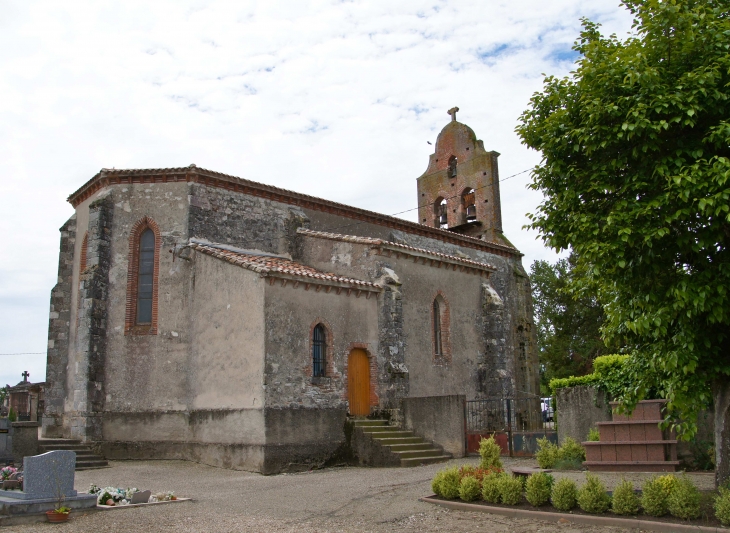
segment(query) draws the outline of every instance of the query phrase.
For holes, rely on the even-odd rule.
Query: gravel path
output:
[[[92,482],[100,486],[136,487],[155,491],[172,490],[179,496],[192,497],[195,501],[164,505],[97,512],[75,517],[66,524],[58,525],[43,523],[3,528],[3,532],[77,532],[82,533],[127,532],[274,532],[329,533],[352,532],[422,532],[439,531],[459,533],[500,532],[519,533],[582,532],[607,533],[625,530],[605,527],[586,527],[448,510],[418,501],[419,497],[431,494],[430,481],[437,470],[444,468],[445,464],[393,469],[343,467],[305,473],[268,476],[222,469],[181,461],[136,461],[132,462],[111,462],[112,468],[79,472],[76,476],[76,490],[85,491]],[[706,474],[694,474],[692,479],[701,487],[712,487],[712,477]],[[535,466],[534,460],[507,459],[504,466]],[[477,457],[450,461],[449,465],[479,462]],[[621,475],[604,474],[609,489]],[[582,473],[561,473],[556,475],[583,478]],[[631,479],[640,483],[644,475],[631,473]]]

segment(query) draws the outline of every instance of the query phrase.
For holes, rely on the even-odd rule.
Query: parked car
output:
[[[552,398],[541,398],[541,405],[543,420],[543,422],[553,422],[554,418],[554,410],[552,404]]]

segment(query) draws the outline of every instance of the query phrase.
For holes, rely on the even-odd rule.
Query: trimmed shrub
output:
[[[500,481],[504,474],[493,474],[484,477],[482,481],[482,498],[489,503],[499,503],[501,495],[500,486]]]
[[[639,499],[635,493],[633,485],[630,481],[622,480],[621,482],[614,490],[611,504],[611,508],[614,513],[620,515],[635,515],[639,509]]]
[[[459,495],[460,482],[459,469],[455,467],[441,471],[437,475],[442,475],[438,484],[439,492],[436,493],[442,497],[448,499],[456,499]]]
[[[466,476],[461,479],[459,489],[459,496],[462,501],[469,502],[478,499],[481,495],[481,486],[478,480],[472,476]]]
[[[554,479],[550,474],[542,473],[536,473],[528,477],[525,486],[525,495],[528,502],[532,505],[536,507],[540,506],[548,502],[549,500]]]
[[[587,437],[587,441],[593,442],[597,442],[600,441],[600,434],[598,429],[596,428],[590,428]]]
[[[667,497],[671,494],[678,484],[678,478],[673,474],[666,474],[657,478],[657,482],[663,489]]]
[[[508,505],[518,505],[522,500],[523,487],[522,482],[519,478],[507,475],[505,475],[500,477],[499,484],[501,502]]]
[[[715,515],[723,526],[730,526],[730,490],[726,488],[719,488],[719,495],[715,498],[714,505]]]
[[[491,468],[502,468],[502,463],[500,458],[501,454],[501,448],[494,438],[494,436],[491,436],[487,439],[481,439],[479,447],[479,452],[481,459],[480,468],[484,469]]]
[[[670,513],[675,517],[687,520],[696,518],[700,516],[700,493],[688,477],[682,476],[672,490],[667,501],[667,507]]]
[[[432,481],[431,486],[432,491],[438,496],[442,496],[441,486],[444,475],[444,471],[438,471],[435,475]]]
[[[537,461],[539,466],[544,469],[553,468],[558,458],[559,448],[546,437],[536,440],[539,448],[535,455]]]
[[[562,478],[553,485],[550,498],[553,506],[560,511],[568,511],[572,509],[576,506],[577,496],[577,488],[575,482],[566,478]]]
[[[653,477],[645,482],[642,488],[641,506],[646,514],[656,517],[661,517],[667,513],[667,501],[669,495],[666,484],[660,481],[661,477]],[[668,476],[661,476],[666,478]]]
[[[585,450],[583,446],[570,437],[567,437],[559,448],[557,459],[561,461],[572,462],[581,462],[585,460]]]
[[[604,485],[597,476],[588,473],[586,476],[586,483],[578,490],[577,497],[577,502],[580,508],[585,512],[593,514],[599,514],[605,512],[608,508],[610,504],[610,497],[607,493]]]
[[[559,459],[554,464],[553,468],[557,470],[582,470],[583,462],[582,460],[578,460],[574,459],[567,460]]]

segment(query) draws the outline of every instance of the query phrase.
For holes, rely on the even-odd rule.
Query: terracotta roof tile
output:
[[[473,260],[420,248],[381,239],[349,235],[316,231],[300,228],[296,231],[303,235],[319,238],[370,245],[398,250],[408,253],[433,256],[435,258],[476,268],[483,270],[496,271],[496,267],[490,264],[476,261]]]
[[[263,275],[273,275],[280,274],[302,278],[308,280],[348,285],[354,288],[369,290],[379,290],[380,287],[370,282],[341,276],[331,273],[324,272],[296,262],[286,258],[270,255],[259,255],[237,251],[233,251],[217,247],[214,243],[204,244],[194,242],[189,246],[197,251],[226,261]]]

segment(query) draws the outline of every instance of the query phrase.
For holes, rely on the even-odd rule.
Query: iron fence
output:
[[[468,433],[479,433],[525,431],[538,431],[546,429],[541,408],[541,399],[537,397],[522,397],[518,398],[492,398],[466,401],[466,428]]]

